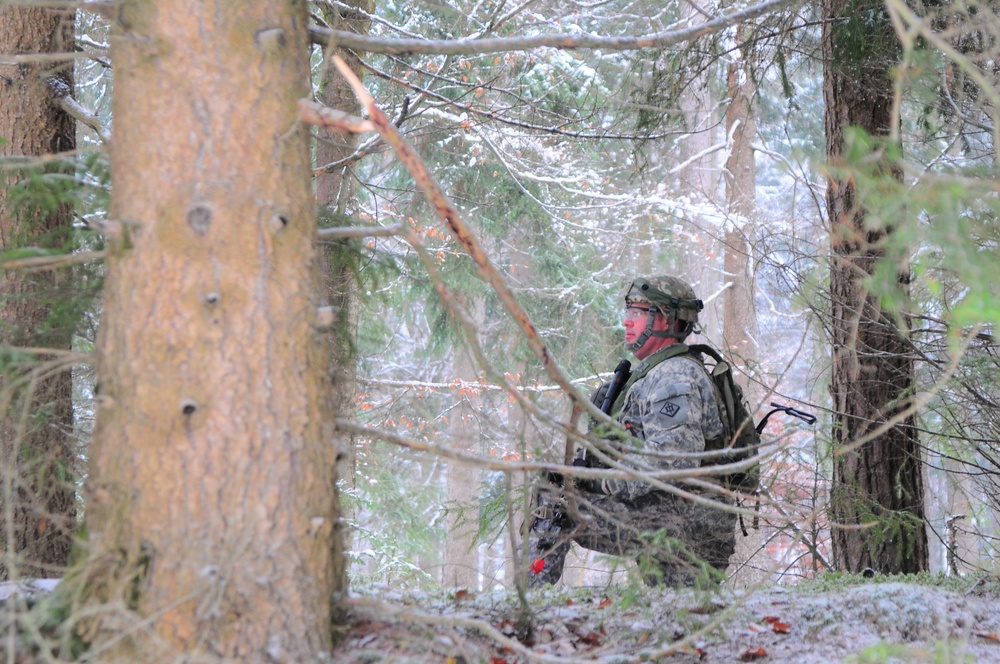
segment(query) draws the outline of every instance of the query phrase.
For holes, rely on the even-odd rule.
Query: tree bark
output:
[[[914,364],[907,336],[908,321],[905,302],[897,318],[883,309],[879,293],[869,292],[865,280],[874,272],[892,228],[869,219],[857,196],[856,182],[846,177],[830,180],[826,201],[831,227],[830,284],[831,289],[833,370],[832,374],[834,470],[831,498],[833,563],[841,570],[856,572],[868,567],[884,573],[906,573],[928,569],[928,548],[923,515],[923,483],[919,448],[913,416],[901,414],[911,403],[914,390]],[[887,18],[871,21],[859,18],[883,16],[881,3],[824,0],[823,45],[825,68],[824,88],[827,156],[832,166],[842,165],[846,128],[856,125],[876,137],[889,137],[893,121],[891,68],[896,64],[898,43]],[[904,265],[898,271],[898,295],[908,295],[908,274]],[[891,422],[883,432],[875,430]]]
[[[331,599],[341,568],[328,349],[317,326],[316,225],[306,132],[297,119],[296,102],[310,93],[306,5],[297,1],[201,2],[122,0],[116,7],[112,38],[115,82],[111,204],[104,316],[98,344],[99,405],[87,486],[90,557],[83,571],[92,602],[106,604],[87,635],[116,661],[165,661],[166,656],[212,656],[234,661],[319,661],[331,646]],[[147,627],[129,632],[129,620],[142,620]],[[115,606],[134,609],[115,616]]]
[[[0,463],[3,475],[0,503],[0,578],[60,576],[69,556],[76,515],[74,472],[72,385],[69,366],[58,367],[56,355],[42,354],[19,366],[12,355],[6,359],[2,381],[4,410],[0,422]],[[73,90],[72,62],[41,62],[0,66],[0,148],[0,157],[41,157],[75,149],[75,121],[60,109],[50,90],[50,78],[59,83],[63,90]],[[0,344],[8,348],[22,346],[69,350],[72,333],[70,321],[53,319],[53,303],[59,300],[60,281],[67,275],[54,271],[25,273],[7,269],[0,278]],[[8,189],[30,173],[4,170],[0,184],[0,252],[24,246],[60,246],[71,228],[72,208],[67,202],[50,206],[13,204]],[[73,50],[74,13],[70,12],[4,4],[0,9],[0,54],[51,54]],[[36,175],[42,167],[32,167]]]
[[[353,418],[356,411],[357,363],[357,339],[359,304],[357,251],[347,243],[330,245],[323,254],[326,262],[324,291],[337,319],[331,330],[333,407],[336,417]],[[348,161],[357,147],[357,134],[321,127],[318,131],[316,150],[317,165],[325,171],[318,174],[316,184],[318,204],[334,225],[350,225],[357,207],[353,164]],[[342,6],[329,5],[323,7],[324,18],[331,26],[365,35],[370,31],[370,21],[365,15],[374,12],[374,2],[370,0],[350,0]],[[348,84],[328,61],[318,95],[324,105],[357,116],[361,116],[361,105]],[[340,476],[345,478],[349,486],[354,487],[356,467],[355,440],[349,433],[336,432],[335,444],[343,457],[338,463]],[[360,62],[354,54],[343,49],[333,50],[346,60],[358,76],[364,75]],[[338,570],[337,595],[347,591],[346,569]],[[346,541],[337,546],[346,547]]]

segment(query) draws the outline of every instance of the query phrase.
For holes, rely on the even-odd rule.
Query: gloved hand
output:
[[[564,486],[564,479],[563,474],[552,471],[544,471],[542,474],[544,479],[550,484],[560,488]]]
[[[611,381],[604,382],[591,396],[590,400],[596,407],[601,408],[611,384]]]

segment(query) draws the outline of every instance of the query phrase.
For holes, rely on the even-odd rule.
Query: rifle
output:
[[[616,368],[602,404],[600,407],[601,411],[608,415],[611,415],[611,410],[631,374],[631,363],[623,358]]]
[[[599,407],[603,413],[610,415],[614,405],[631,376],[631,363],[623,358],[617,366],[604,394]],[[591,461],[587,459],[586,449],[580,449],[574,459],[573,465],[579,467],[593,467]],[[597,397],[601,396],[599,390]]]
[[[627,360],[622,360],[615,369],[613,378],[607,385],[602,398],[601,392],[606,386],[602,386],[594,398],[595,406],[600,401],[600,410],[606,414],[610,415],[615,402],[628,381],[631,374],[631,363]],[[586,448],[578,450],[572,463],[575,467],[594,467],[593,462],[587,458]],[[564,483],[563,475],[555,472],[549,471],[544,473],[546,479],[555,486],[562,487]],[[602,463],[596,467],[604,467]]]

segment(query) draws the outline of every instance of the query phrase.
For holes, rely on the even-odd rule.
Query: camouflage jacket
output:
[[[645,465],[664,470],[691,468],[699,466],[700,461],[658,458],[655,454],[675,452],[696,453],[706,450],[706,442],[724,435],[724,427],[720,416],[715,387],[703,366],[696,357],[685,355],[667,358],[649,369],[647,374],[634,382],[625,395],[617,419],[637,438],[636,449],[646,454],[637,454],[624,450],[626,460],[633,460],[639,467]],[[620,499],[633,500],[650,492],[654,488],[646,482],[636,480],[604,480],[602,487],[604,492]]]

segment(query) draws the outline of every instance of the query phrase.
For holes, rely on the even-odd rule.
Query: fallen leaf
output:
[[[775,621],[772,625],[772,628],[775,633],[784,634],[790,634],[790,627],[789,625],[779,621]]]
[[[598,605],[598,608],[604,608],[609,606],[613,603],[612,602],[609,598],[605,597]]]
[[[772,624],[776,623],[780,621],[780,618],[779,618],[775,616],[765,616],[762,620],[766,623]]]
[[[590,646],[597,646],[601,645],[601,640],[598,634],[594,632],[590,632],[580,637],[580,642]]]
[[[490,664],[509,664],[508,660],[504,658],[495,656],[490,656]]]
[[[977,632],[972,633],[977,637],[1000,644],[1000,637],[995,633]]]
[[[725,605],[721,603],[709,603],[711,604],[700,605],[689,609],[689,613],[696,615],[708,615],[719,611],[725,608]]]
[[[755,661],[767,657],[766,649],[759,647],[757,648],[748,648],[740,657],[740,661],[745,662]]]
[[[461,601],[469,597],[470,591],[466,589],[460,589],[455,592],[454,599],[457,601]]]

